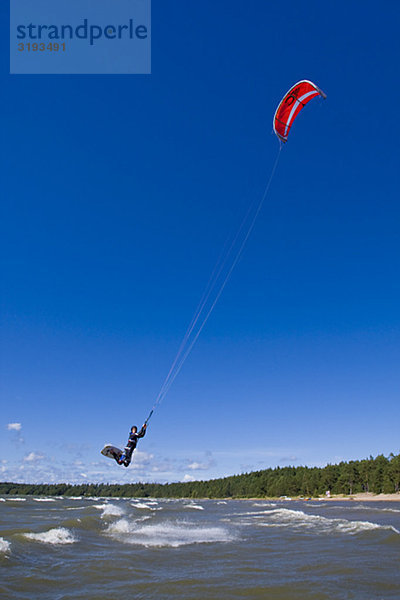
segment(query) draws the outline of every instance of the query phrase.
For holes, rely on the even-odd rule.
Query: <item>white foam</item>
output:
[[[131,505],[136,508],[141,509],[154,510],[153,506],[150,505],[145,503],[137,502],[132,502]]]
[[[351,510],[362,510],[372,512],[387,512],[400,513],[400,510],[398,509],[391,508],[385,507],[382,508],[375,505],[374,506],[358,505],[351,505],[353,506],[346,507],[346,509]],[[332,508],[338,508],[337,506],[333,506]]]
[[[200,510],[204,510],[204,507],[200,505],[196,505],[196,504],[191,503],[189,504],[185,504],[184,507],[187,508],[195,509]]]
[[[39,502],[54,502],[57,501],[53,498],[34,498],[34,501]]]
[[[132,501],[131,504],[132,507],[145,510],[158,511],[163,510],[163,508],[158,506],[157,507],[158,502],[145,502],[147,503],[136,501]]]
[[[102,509],[102,513],[101,518],[112,517],[117,516],[121,516],[125,513],[124,512],[123,508],[114,504],[110,503],[104,503],[106,504],[92,505],[96,508]]]
[[[6,500],[4,498],[0,498],[0,502],[5,502]]]
[[[1,537],[0,538],[0,553],[3,554],[7,554],[10,552],[11,546],[10,542]]]
[[[200,527],[196,525],[185,522],[176,522],[166,521],[158,524],[140,525],[130,522],[126,519],[122,519],[110,525],[107,531],[114,537],[123,542],[148,547],[177,547],[190,544],[228,542],[235,538],[225,529],[221,527]]]
[[[43,533],[26,533],[22,535],[28,539],[39,542],[54,545],[60,545],[71,544],[77,541],[71,532],[65,528],[61,527],[59,528],[55,528]]]
[[[227,504],[227,502],[225,501],[218,501],[217,504],[220,505]]]
[[[265,511],[265,515],[271,522],[257,523],[260,525],[277,527],[281,526],[286,527],[291,527],[295,529],[302,529],[325,533],[339,532],[353,535],[361,532],[379,529],[384,530],[390,530],[400,535],[400,532],[392,526],[385,526],[367,521],[351,521],[346,519],[328,518],[321,516],[305,513],[302,511],[292,510],[283,508],[281,509],[274,509],[270,511]]]
[[[109,526],[107,531],[111,533],[120,533],[124,534],[127,533],[131,533],[132,528],[128,520],[126,519],[121,519],[113,523]]]
[[[19,502],[25,502],[26,500],[26,498],[21,498],[15,497],[17,498],[10,497],[12,498],[7,498],[8,501]]]

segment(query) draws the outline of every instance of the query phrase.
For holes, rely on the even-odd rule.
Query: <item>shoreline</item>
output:
[[[379,502],[383,501],[390,502],[400,502],[400,493],[396,493],[386,494],[385,493],[375,494],[371,492],[365,492],[361,493],[358,493],[346,495],[331,495],[331,497],[319,498],[319,500],[324,500],[328,501],[333,500],[363,501],[370,502]]]
[[[277,501],[277,500],[290,502],[291,501],[321,501],[325,502],[336,501],[352,501],[375,502],[400,502],[400,492],[396,493],[386,494],[383,493],[377,494],[370,492],[361,492],[363,493],[347,494],[333,494],[329,496],[307,497],[291,496],[293,497],[274,497],[242,498],[243,500],[260,501],[260,500]],[[229,500],[233,498],[225,498],[225,500]]]

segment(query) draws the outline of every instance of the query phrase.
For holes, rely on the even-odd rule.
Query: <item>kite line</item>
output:
[[[152,408],[144,424],[148,424],[157,406],[162,402],[179,373],[215,307],[233,271],[241,256],[254,227],[259,214],[269,192],[271,184],[277,168],[282,148],[281,143],[267,183],[260,200],[254,200],[250,205],[243,219],[232,240],[228,238],[216,263],[199,303],[186,331],[170,368],[157,395]]]
[[[301,80],[291,87],[286,93],[276,109],[273,120],[273,129],[278,138],[280,146],[268,181],[260,200],[254,200],[250,205],[238,229],[231,242],[227,241],[216,264],[196,310],[183,338],[173,362],[156,398],[153,406],[145,422],[147,424],[158,404],[162,402],[180,371],[208,320],[242,254],[269,191],[278,163],[283,145],[287,142],[290,129],[295,119],[308,102],[314,98],[319,96],[326,100],[326,95],[316,84],[309,80]]]

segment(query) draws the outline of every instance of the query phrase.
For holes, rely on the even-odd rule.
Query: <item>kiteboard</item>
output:
[[[109,458],[113,459],[117,461],[122,457],[123,451],[117,447],[116,447],[112,445],[108,444],[101,450],[101,454]]]

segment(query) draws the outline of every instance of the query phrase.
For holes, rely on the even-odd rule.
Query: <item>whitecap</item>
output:
[[[57,501],[53,498],[34,498],[34,501],[39,502],[54,502]]]
[[[7,498],[8,501],[19,502],[25,502],[26,500],[26,498],[12,497],[11,498]]]
[[[346,509],[347,510],[362,510],[372,512],[387,512],[400,513],[400,509],[391,508],[387,507],[382,507],[374,505],[373,506],[369,505],[350,505],[352,506],[341,507]],[[339,507],[335,506],[332,508],[337,508]]]
[[[124,511],[122,507],[116,505],[111,503],[105,503],[107,504],[99,505],[93,505],[97,508],[101,508],[103,511],[101,517],[101,518],[112,517],[118,517],[123,515],[125,511]]]
[[[190,503],[192,504],[185,504],[184,507],[187,508],[195,509],[200,510],[204,510],[204,507],[200,505],[194,504]]]
[[[163,510],[163,508],[158,506],[157,507],[158,502],[149,502],[143,503],[145,502],[132,501],[131,504],[132,507],[145,510],[158,511]]]
[[[220,527],[203,527],[185,522],[175,522],[167,521],[156,524],[140,525],[130,522],[126,519],[122,519],[110,525],[107,531],[110,535],[125,543],[148,547],[177,547],[191,544],[208,543],[227,542],[234,539],[227,529]]]
[[[7,554],[10,552],[11,546],[10,542],[1,537],[0,538],[0,553],[3,554]]]
[[[28,539],[39,542],[54,545],[58,545],[71,544],[77,541],[73,534],[67,529],[62,527],[58,527],[41,533],[26,533],[22,535]]]
[[[305,513],[301,511],[286,509],[275,509],[265,512],[265,516],[269,518],[270,523],[258,523],[259,525],[277,527],[291,527],[295,529],[300,529],[311,530],[316,532],[327,533],[337,532],[346,533],[353,535],[361,532],[379,529],[389,531],[400,534],[398,530],[392,526],[386,526],[366,521],[353,521],[345,519],[331,518]]]
[[[153,506],[151,506],[148,504],[140,502],[132,502],[131,505],[136,508],[141,509],[143,509],[154,510]]]

